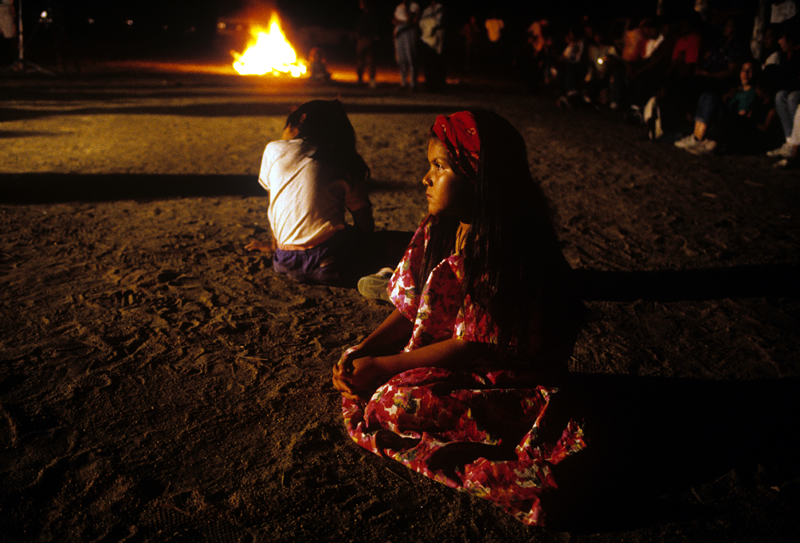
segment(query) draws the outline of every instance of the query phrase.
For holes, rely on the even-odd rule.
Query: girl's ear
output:
[[[300,118],[299,121],[298,127],[302,125],[305,122],[307,115],[306,113],[303,113]]]

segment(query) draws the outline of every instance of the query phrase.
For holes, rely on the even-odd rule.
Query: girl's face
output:
[[[742,65],[740,72],[740,79],[742,86],[748,86],[751,84],[753,77],[753,64],[751,63],[747,62]]]
[[[426,189],[429,214],[437,216],[456,216],[463,222],[468,219],[471,211],[471,199],[473,191],[471,182],[463,176],[456,173],[453,169],[450,156],[445,145],[437,139],[431,139],[428,148],[428,154],[429,170],[423,178],[422,182]]]

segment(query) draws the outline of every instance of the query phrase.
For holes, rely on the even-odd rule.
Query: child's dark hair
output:
[[[355,131],[340,100],[314,100],[303,103],[290,113],[287,119],[286,126],[291,126],[298,129],[298,138],[304,139],[318,148],[314,156],[318,159],[328,161],[338,167],[346,177],[349,182],[365,180],[369,178],[370,171],[363,159],[356,150],[356,136]]]
[[[473,112],[481,142],[477,179],[473,179],[475,190],[471,226],[463,253],[465,273],[462,297],[469,295],[473,302],[484,308],[499,329],[498,349],[503,352],[537,352],[541,346],[529,343],[574,339],[585,309],[578,299],[571,284],[572,276],[571,270],[563,255],[554,229],[547,199],[530,172],[525,141],[520,133],[505,119],[490,111],[478,110]],[[432,232],[422,271],[423,279],[436,264],[449,255],[453,248],[458,221],[440,217]],[[542,337],[531,338],[529,332],[532,323],[536,325]]]

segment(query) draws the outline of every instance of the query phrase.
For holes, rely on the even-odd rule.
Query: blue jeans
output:
[[[714,122],[719,121],[724,114],[724,107],[721,100],[714,93],[703,93],[698,100],[697,107],[695,113],[695,120],[703,123],[710,127]]]
[[[781,90],[776,93],[775,102],[776,112],[779,118],[785,135],[788,141],[792,133],[794,116],[800,102],[800,91],[795,91]]]
[[[396,49],[401,78],[402,87],[408,85],[412,88],[416,87],[417,77],[417,33],[415,29],[400,29],[396,37]]]

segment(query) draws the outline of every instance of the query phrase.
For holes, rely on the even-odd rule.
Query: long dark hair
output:
[[[332,164],[339,169],[348,182],[367,180],[370,174],[370,170],[356,149],[356,134],[341,102],[335,100],[314,100],[303,103],[290,113],[287,119],[286,126],[291,126],[299,129],[297,137],[303,139],[318,148],[313,157]]]
[[[497,349],[502,352],[534,353],[542,349],[542,342],[566,340],[577,333],[583,307],[571,287],[571,270],[562,253],[554,228],[548,202],[538,183],[532,177],[528,163],[526,144],[521,134],[505,119],[490,111],[472,110],[478,129],[481,145],[477,179],[473,179],[474,197],[471,225],[463,251],[465,275],[462,285],[462,297],[469,295],[472,301],[488,312],[499,333]],[[431,236],[423,263],[422,280],[426,278],[434,266],[453,251],[458,220],[441,216],[431,227]]]

